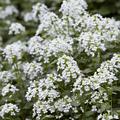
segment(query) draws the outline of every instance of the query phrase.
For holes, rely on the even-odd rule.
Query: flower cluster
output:
[[[20,41],[18,41],[14,43],[6,46],[3,51],[4,57],[5,55],[5,59],[9,61],[11,64],[14,60],[15,57],[16,59],[19,60],[21,59],[24,52],[26,52],[27,49],[26,48],[25,44]]]
[[[117,38],[119,34],[120,30],[118,26],[119,26],[119,22],[116,22],[114,19],[104,18],[101,16],[97,14],[92,16],[89,16],[87,13],[84,17],[83,15],[83,24],[84,26],[82,27],[86,27],[85,31],[81,31],[83,32],[81,33],[78,40],[79,42],[80,51],[84,51],[83,50],[89,55],[90,55],[94,56],[96,51],[99,49],[103,50],[104,52],[106,49],[106,44],[107,42],[111,42],[116,40],[119,38]],[[79,24],[81,24],[80,22]]]
[[[8,93],[10,92],[14,93],[19,90],[16,88],[17,87],[8,83],[4,88],[3,86],[2,93],[1,92],[2,96],[4,96]]]
[[[10,116],[16,116],[15,120],[16,119],[34,119],[38,120],[45,119],[68,120],[89,119],[102,120],[106,120],[119,119],[117,111],[112,112],[112,97],[113,91],[112,85],[118,81],[119,81],[120,59],[120,54],[118,53],[113,55],[112,59],[106,58],[102,58],[102,52],[106,53],[110,44],[118,42],[118,37],[120,34],[119,22],[114,20],[115,19],[104,18],[100,15],[96,14],[95,15],[91,15],[86,11],[87,7],[87,3],[83,0],[64,0],[61,6],[59,15],[52,12],[48,9],[46,5],[39,3],[33,6],[32,11],[26,14],[24,17],[25,22],[28,23],[31,21],[37,23],[36,30],[34,33],[34,36],[27,36],[24,41],[24,42],[19,40],[16,42],[11,43],[0,49],[0,98],[2,98],[0,101],[0,115],[1,119],[6,119]],[[22,33],[26,34],[25,27],[18,23],[12,23],[9,29],[8,34],[12,34],[17,35],[18,39]],[[89,69],[91,73],[86,73],[84,69]],[[95,64],[96,68],[91,65]],[[87,58],[88,64],[86,61]],[[98,65],[97,67],[96,62]]]
[[[27,78],[28,75],[28,79],[32,79],[30,80],[35,79],[35,77],[37,77],[42,74],[43,69],[41,65],[41,63],[36,63],[38,62],[34,61],[31,63],[24,63],[22,68],[23,70],[23,72]]]
[[[9,16],[14,14],[18,14],[18,11],[15,6],[11,5],[8,6],[4,9],[0,9],[0,19],[4,19]]]
[[[17,106],[11,103],[6,103],[8,104],[4,104],[4,105],[0,107],[0,115],[3,119],[5,117],[3,116],[7,113],[10,113],[12,116],[15,115],[15,112],[19,112],[19,110]]]
[[[73,58],[65,55],[64,55],[60,58],[59,58],[57,63],[58,67],[57,69],[59,73],[60,71],[61,77],[64,81],[65,79],[65,83],[70,82],[71,79],[75,79],[79,76],[81,75],[81,70],[80,72],[78,65],[77,67],[77,63],[76,60],[75,62]]]
[[[9,28],[9,34],[20,34],[21,32],[25,32],[25,27],[23,26],[19,23],[12,23],[10,27]]]

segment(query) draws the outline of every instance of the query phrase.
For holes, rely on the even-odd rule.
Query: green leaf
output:
[[[90,116],[94,115],[94,112],[90,111],[87,111],[85,114],[86,117],[90,117]]]
[[[42,120],[54,120],[54,116],[52,115],[47,115],[43,117]]]
[[[111,107],[112,106],[108,103],[104,103],[102,104],[101,105],[101,110],[102,112],[106,110],[109,110]]]
[[[117,91],[120,92],[120,87],[116,86],[113,86],[112,89],[113,91]]]

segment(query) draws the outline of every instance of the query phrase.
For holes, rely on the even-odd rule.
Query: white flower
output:
[[[48,12],[48,9],[47,8],[44,4],[38,3],[37,4],[33,6],[32,12],[34,17],[37,18],[39,17],[39,19],[41,15],[42,17],[45,13],[46,15],[46,12]],[[38,16],[36,15],[39,14]]]
[[[109,82],[108,83],[108,84],[112,84],[112,82],[118,80],[115,74],[118,72],[117,69],[120,68],[120,56],[118,55],[114,55],[112,59],[110,61],[106,61],[101,64],[100,68],[97,69],[97,73],[96,71],[93,76],[92,76],[88,78],[92,81],[91,86],[91,87],[94,91],[94,89],[98,89],[101,85],[101,84]]]
[[[2,9],[4,10],[0,9],[0,19],[4,19],[9,16],[15,14],[13,13],[18,14],[18,11],[15,6],[11,5],[8,6],[4,9]]]
[[[57,110],[58,108],[58,111],[68,113],[69,111],[72,107],[71,102],[72,102],[71,98],[70,98],[67,96],[63,97],[65,98],[60,99],[57,101],[56,101],[54,105]]]
[[[75,0],[77,1],[73,0],[64,0],[61,6],[60,11],[61,11],[63,15],[65,15],[76,18],[84,12],[85,12],[86,7],[87,9],[87,5],[85,1],[86,0]]]
[[[55,37],[60,33],[62,32],[62,28],[61,21],[58,17],[57,15],[52,12],[47,12],[47,13],[40,15],[39,16],[40,23],[36,32],[36,35],[38,35],[43,32],[47,32],[45,33],[53,37],[54,36]]]
[[[47,7],[44,5],[39,3],[34,6],[33,7],[33,14],[34,18],[38,19],[40,22],[40,23],[36,32],[36,35],[38,35],[42,33],[43,32],[44,34],[44,32],[48,35],[53,37],[53,36],[55,37],[59,34],[63,34],[63,31],[61,19],[59,19],[59,17],[54,13],[49,11]]]
[[[73,91],[72,89],[73,92],[78,91],[80,92],[80,97],[83,93],[83,88],[82,81],[84,81],[84,77],[83,79],[82,76],[79,76],[76,80],[73,85]],[[89,83],[88,81],[87,83]]]
[[[27,51],[25,44],[20,41],[17,42],[14,42],[14,43],[6,46],[3,51],[4,54],[6,59],[11,63],[13,62],[13,58],[16,57],[18,61],[19,60],[22,58],[23,53]]]
[[[51,113],[55,111],[55,108],[48,103],[49,102],[44,101],[40,102],[42,101],[38,101],[34,104],[33,109],[33,117],[36,117],[36,120],[40,120],[43,112],[43,114],[49,113],[47,112],[50,111]]]
[[[93,104],[92,109],[91,111],[96,112],[97,110],[96,106],[94,105]]]
[[[8,83],[4,88],[3,86],[2,93],[1,92],[2,96],[5,96],[7,93],[12,92],[13,94],[20,89],[15,88],[17,87]]]
[[[117,40],[118,35],[120,34],[120,30],[118,26],[118,21],[117,23],[114,19],[104,18],[101,16],[97,14],[92,16],[90,16],[87,14],[86,13],[83,17],[83,20],[79,20],[77,24],[84,25],[82,26],[81,27],[81,28],[77,27],[77,29],[81,30],[82,27],[83,27],[84,30],[83,30],[78,39],[79,43],[79,45],[80,51],[84,51],[89,55],[90,55],[94,56],[97,50],[100,49],[103,51],[105,51],[107,46],[106,47],[106,43],[107,43]]]
[[[81,74],[81,70],[80,72],[78,65],[77,67],[77,63],[72,57],[64,55],[58,59],[57,65],[58,67],[57,68],[58,72],[60,70],[61,71],[62,70],[61,76],[64,81],[65,79],[65,83],[71,82],[70,81],[71,78],[75,79]]]
[[[25,32],[25,28],[22,24],[18,23],[12,23],[10,27],[9,28],[9,34],[19,34]]]
[[[5,82],[6,83],[10,81],[15,80],[15,78],[16,78],[14,73],[10,71],[1,71],[0,74],[0,81],[4,83]]]
[[[42,38],[38,36],[35,36],[31,38],[30,39],[28,42],[28,51],[30,54],[38,56],[39,55],[40,56],[44,55],[44,48],[41,46],[45,46],[43,45],[42,44],[43,39]]]
[[[30,82],[30,86],[28,88],[27,92],[25,96],[27,100],[27,101],[31,101],[31,99],[35,97],[36,94],[38,89],[34,80],[33,83],[31,80]]]
[[[32,21],[37,21],[37,20],[34,16],[32,12],[29,12],[24,15],[24,21],[26,22],[31,21],[34,20]]]
[[[10,113],[11,116],[14,116],[15,114],[15,112],[19,112],[21,110],[18,108],[19,107],[11,103],[7,103],[1,106],[0,107],[0,117],[4,118],[4,115],[8,113]]]
[[[12,6],[7,6],[5,9],[5,13],[8,15],[12,15],[14,13],[18,14],[18,11],[15,6],[11,5]]]
[[[37,36],[35,36],[31,38],[28,42],[28,53],[32,55],[39,61],[42,59],[46,60],[44,59],[48,58],[47,53],[46,53],[48,50],[47,51],[49,43],[48,41],[44,41],[41,37]]]
[[[57,53],[62,53],[60,52],[65,53],[70,53],[74,50],[72,50],[72,46],[71,42],[72,44],[72,39],[68,37],[67,38],[59,37],[55,39],[54,39],[49,43],[48,50],[49,50],[47,54],[48,54],[48,53],[52,55],[52,54],[56,56],[57,55],[59,54]]]
[[[37,60],[39,57],[39,60],[43,59],[45,60],[50,58],[48,57],[55,56],[59,56],[59,53],[68,53],[72,52],[72,46],[73,40],[69,37],[63,38],[65,37],[58,37],[52,40],[44,40],[40,37],[39,36],[35,36],[31,38],[28,44],[28,52],[33,55],[37,56]]]
[[[118,115],[114,115],[113,118],[115,119],[119,119]]]
[[[88,32],[82,32],[79,38],[79,43],[80,51],[84,50],[88,55],[90,55],[94,56],[94,53],[99,49],[103,50],[104,52],[106,50],[105,45],[106,44],[102,43],[103,39],[101,35],[101,33],[94,32],[96,33]]]
[[[39,100],[43,101],[47,99],[49,101],[53,102],[54,99],[58,97],[59,97],[59,92],[56,91],[56,86],[54,84],[55,81],[56,83],[57,79],[53,74],[49,74],[48,73],[47,78],[41,79],[38,81],[36,81],[32,82],[31,80],[30,85],[28,88],[28,92],[27,90],[26,97],[28,101],[29,101],[36,96],[38,96]]]
[[[100,120],[102,118],[102,114],[100,114],[99,116],[98,114],[97,120]]]
[[[27,78],[31,79],[31,80],[35,78],[36,77],[40,77],[40,76],[43,72],[43,67],[40,65],[42,64],[35,61],[34,61],[30,63],[28,63],[28,62],[23,64],[22,67],[23,72]]]
[[[112,114],[110,110],[109,110],[104,114],[102,114],[98,115],[97,120],[108,120],[119,119],[118,116],[119,115]],[[116,116],[116,118],[113,117]]]
[[[51,75],[47,75],[49,76],[45,79],[43,79],[39,80],[38,88],[38,92],[39,100],[45,100],[47,97],[48,101],[50,101],[48,100],[52,101],[56,98],[59,97],[59,92],[56,91],[56,86],[54,84],[55,81],[53,81],[54,77],[53,76],[53,79]]]

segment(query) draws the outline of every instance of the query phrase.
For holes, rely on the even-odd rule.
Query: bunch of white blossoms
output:
[[[12,5],[8,5],[8,7],[7,5],[5,9],[1,8],[0,11],[0,19],[5,19],[5,18],[14,14],[18,14],[18,11],[16,7]]]
[[[55,120],[53,119],[60,120],[90,120],[107,120],[118,119],[118,115],[117,111],[113,110],[112,99],[112,95],[113,91],[112,85],[119,80],[120,60],[120,54],[114,54],[112,58],[106,61],[101,58],[103,52],[105,53],[110,44],[118,42],[118,38],[120,34],[119,22],[109,18],[104,18],[100,15],[96,14],[95,15],[91,15],[86,11],[87,7],[85,0],[64,0],[61,6],[59,16],[52,12],[44,5],[40,3],[33,6],[33,10],[23,18],[26,22],[33,21],[39,24],[34,36],[27,41],[18,41],[8,45],[0,49],[0,115],[1,119],[23,120],[27,119],[34,120],[44,120],[48,119]],[[12,23],[9,29],[10,30],[8,34],[12,34],[12,33],[20,35],[25,32],[25,27],[18,23]],[[90,59],[97,59],[99,66],[96,70],[91,70],[95,68],[93,68],[88,65],[83,70],[83,66],[81,63],[81,58],[89,60]],[[89,69],[93,72],[91,74],[85,73],[85,69]],[[86,63],[84,60],[82,62]]]

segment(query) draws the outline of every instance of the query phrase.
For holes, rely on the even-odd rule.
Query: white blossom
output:
[[[52,54],[56,56],[57,54],[61,52],[64,53],[69,53],[73,51],[72,48],[72,42],[71,38],[67,37],[68,38],[57,37],[59,38],[54,39],[49,43],[48,50],[49,50],[47,54],[50,53],[48,54]]]
[[[81,74],[81,70],[80,72],[78,65],[77,67],[77,63],[72,57],[64,55],[58,59],[57,66],[58,64],[57,70],[59,70],[57,71],[62,70],[61,76],[64,81],[65,79],[65,83],[71,82],[70,81],[71,78],[75,79]]]
[[[94,91],[94,89],[98,89],[101,85],[101,84],[109,82],[108,83],[108,84],[112,84],[112,82],[118,80],[115,74],[118,72],[117,69],[120,68],[120,56],[115,54],[113,58],[109,61],[106,61],[101,64],[100,68],[97,69],[97,73],[96,71],[93,76],[89,77],[89,78],[92,83],[91,82],[91,87]]]
[[[39,100],[45,100],[47,97],[48,101],[50,101],[48,100],[52,101],[56,98],[59,97],[59,92],[56,91],[56,86],[54,85],[54,81],[51,79],[55,79],[50,77],[53,77],[50,75],[48,75],[47,79],[43,79],[39,80],[38,88],[38,92]]]
[[[106,114],[99,114],[97,118],[97,120],[109,120],[118,119],[118,115],[113,115],[115,114],[111,115],[113,114],[108,110]]]
[[[31,101],[32,98],[35,97],[35,96],[37,93],[38,88],[37,87],[35,81],[31,82],[33,81],[30,81],[30,86],[28,88],[27,92],[25,96],[27,100],[27,101]]]
[[[55,105],[54,103],[56,109],[58,109],[58,111],[68,113],[72,107],[71,102],[72,102],[71,98],[70,98],[67,96],[63,97],[65,98],[59,99],[56,103],[55,101]]]
[[[56,109],[47,102],[45,101],[40,102],[42,101],[38,101],[34,104],[33,109],[33,117],[37,116],[36,117],[36,120],[40,120],[43,112],[44,114],[48,113],[49,110],[52,114],[55,110]]]
[[[4,54],[6,59],[11,63],[13,62],[13,58],[16,57],[18,61],[19,60],[21,59],[24,52],[28,52],[27,51],[25,44],[20,41],[16,41],[18,42],[14,42],[13,44],[8,45],[4,48],[3,53]]]
[[[32,12],[27,12],[29,13],[25,13],[24,18],[25,23],[26,22],[30,21],[34,20],[32,21],[37,21],[37,20],[34,16]]]
[[[18,23],[12,23],[9,28],[9,34],[16,34],[14,35],[19,34],[25,32],[25,28],[22,24]]]
[[[4,19],[9,16],[14,14],[18,14],[18,11],[15,6],[11,5],[8,6],[4,8],[6,9],[0,9],[0,19]]]
[[[89,55],[95,56],[94,55],[94,53],[99,49],[103,50],[104,52],[106,50],[105,45],[106,44],[102,43],[103,40],[101,36],[101,33],[97,33],[96,31],[96,33],[88,32],[82,32],[79,38],[79,41],[80,51],[84,51],[83,50]]]
[[[11,103],[7,103],[1,106],[0,107],[0,117],[4,118],[5,114],[10,113],[11,116],[14,116],[16,112],[19,112],[20,110],[17,105]]]
[[[43,72],[43,68],[41,64],[42,63],[39,63],[35,61],[34,61],[30,63],[28,63],[28,62],[23,64],[22,66],[23,72],[27,78],[31,79],[31,80],[35,78],[36,77],[40,76]]]
[[[119,37],[120,31],[118,24],[119,23],[114,20],[115,19],[104,18],[101,16],[97,14],[92,16],[90,16],[87,14],[86,13],[83,17],[83,20],[79,21],[78,20],[77,26],[79,24],[84,26],[81,26],[81,28],[84,27],[85,27],[85,30],[83,30],[78,39],[79,43],[79,45],[80,51],[84,51],[83,50],[89,55],[90,55],[94,56],[98,49],[102,49],[100,50],[104,51],[108,48],[105,47],[107,47],[106,43],[111,42],[117,40],[118,35]],[[77,29],[81,30],[79,27]]]
[[[71,0],[64,0],[62,5],[61,6],[60,11],[61,11],[63,15],[65,15],[76,18],[76,20],[78,16],[85,12],[86,7],[87,9],[87,5],[85,1],[86,0],[75,0],[77,1]]]
[[[7,83],[12,80],[15,80],[16,77],[14,73],[10,71],[1,71],[0,74],[0,81],[4,83]]]
[[[9,84],[7,84],[4,88],[3,86],[2,93],[1,92],[2,96],[5,96],[7,93],[12,92],[13,94],[17,91],[20,90],[16,88],[16,86]]]
[[[40,55],[38,56],[43,55],[44,55],[44,48],[42,47],[42,43],[43,39],[42,38],[38,36],[35,36],[31,38],[30,39],[28,42],[28,52],[33,55],[38,55],[36,56]],[[43,49],[43,50],[42,51],[42,49]]]

